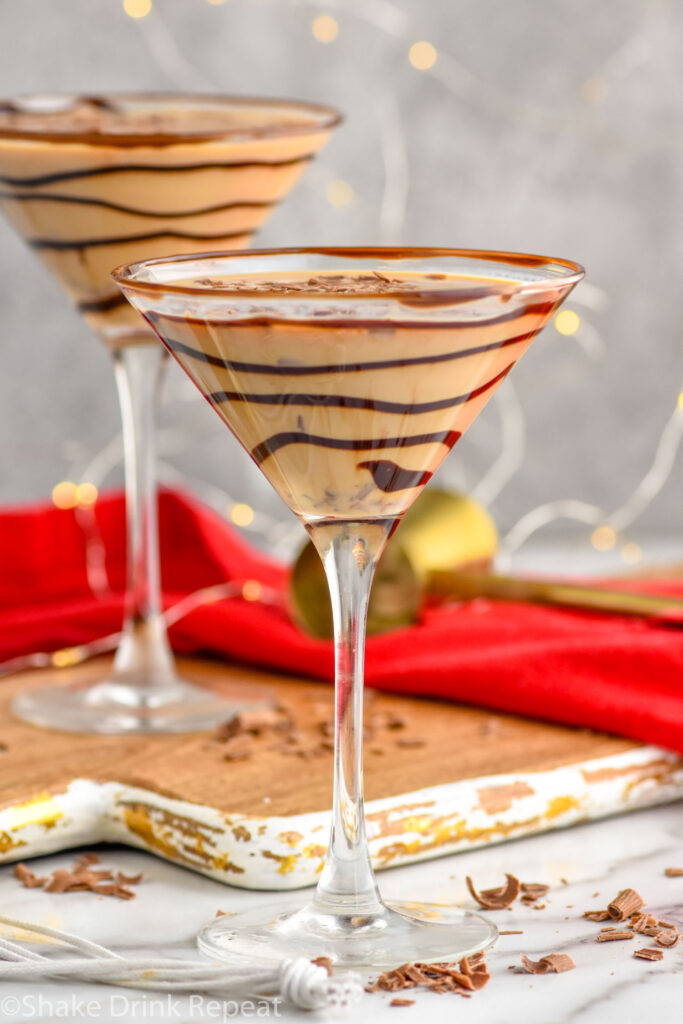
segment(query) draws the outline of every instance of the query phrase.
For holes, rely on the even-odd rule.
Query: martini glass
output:
[[[539,257],[439,249],[305,249],[155,260],[121,268],[113,274],[129,301],[140,311],[308,531],[324,565],[332,599],[336,666],[334,789],[331,831],[324,869],[313,898],[301,908],[277,916],[269,906],[219,918],[200,932],[199,945],[211,957],[273,961],[292,956],[329,956],[337,965],[384,967],[411,960],[451,959],[486,948],[497,936],[496,926],[475,913],[437,904],[386,905],[381,900],[371,866],[364,824],[362,770],[363,658],[367,604],[374,568],[390,533],[448,453],[582,274],[576,263]]]
[[[156,337],[111,283],[110,270],[120,262],[176,252],[195,252],[215,244],[228,249],[245,247],[276,204],[282,199],[329,136],[340,117],[328,108],[291,101],[166,94],[114,94],[105,96],[52,95],[21,97],[0,103],[0,205],[10,222],[44,261],[112,354],[122,415],[127,511],[127,580],[123,637],[108,677],[86,686],[48,686],[26,692],[14,701],[14,710],[23,718],[40,725],[70,730],[97,732],[185,731],[211,727],[259,696],[254,687],[226,689],[222,696],[178,678],[161,614],[154,442],[154,410],[164,359]]]

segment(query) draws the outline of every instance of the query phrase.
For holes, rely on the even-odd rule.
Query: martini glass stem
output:
[[[324,867],[314,898],[315,909],[320,912],[347,917],[365,917],[381,912],[382,905],[372,869],[366,835],[363,802],[363,689],[364,653],[368,600],[375,568],[394,522],[357,523],[343,522],[308,525],[309,532],[323,562],[332,601],[335,644],[335,696],[333,809],[329,843]]]
[[[159,679],[173,673],[173,661],[161,612],[157,493],[156,486],[155,417],[165,356],[160,345],[141,343],[121,347],[114,355],[116,379],[122,416],[127,526],[127,574],[123,637],[115,657],[114,670],[117,677],[134,676],[136,685],[155,686]]]

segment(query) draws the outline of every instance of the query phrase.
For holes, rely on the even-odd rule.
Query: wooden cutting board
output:
[[[4,679],[0,688],[0,861],[20,860],[71,847],[105,841],[128,843],[230,884],[247,888],[288,889],[314,883],[324,861],[331,796],[332,753],[319,747],[332,714],[332,689],[328,684],[299,681],[217,663],[180,660],[181,672],[219,691],[234,681],[266,684],[294,722],[301,741],[292,752],[274,732],[253,740],[254,753],[244,761],[225,760],[226,743],[213,732],[163,736],[107,736],[53,732],[15,720],[8,705],[18,689],[42,685],[55,673],[29,672]],[[683,758],[662,749],[588,730],[567,728],[451,704],[378,694],[370,695],[368,718],[382,719],[384,711],[404,721],[398,728],[378,727],[366,740],[366,809],[371,853],[378,868],[439,856],[674,799],[683,795]],[[59,672],[56,683],[83,682],[104,676],[106,659]]]

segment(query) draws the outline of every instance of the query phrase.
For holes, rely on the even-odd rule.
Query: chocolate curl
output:
[[[466,882],[469,892],[478,904],[486,909],[493,910],[504,909],[511,905],[520,894],[520,882],[516,877],[506,873],[506,885],[498,888],[488,889],[478,893],[475,888],[471,878],[467,875]]]
[[[680,934],[677,929],[665,929],[658,932],[655,936],[655,942],[660,946],[667,947],[673,947],[679,942]]]
[[[556,953],[545,955],[539,961],[533,961],[523,953],[521,957],[522,966],[527,973],[534,974],[561,973],[574,969],[576,965],[572,958],[568,954]]]
[[[617,897],[608,904],[607,910],[610,916],[615,920],[622,921],[629,917],[635,912],[639,911],[644,905],[644,901],[640,894],[631,888],[627,888],[620,891]]]
[[[610,931],[602,932],[596,936],[596,942],[604,942],[624,940],[629,940],[634,938],[634,933],[631,931]]]
[[[645,947],[634,951],[634,957],[650,961],[658,961],[662,960],[664,955],[661,949]]]

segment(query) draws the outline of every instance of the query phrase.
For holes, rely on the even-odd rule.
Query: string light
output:
[[[616,531],[610,526],[604,525],[596,528],[591,535],[591,542],[594,548],[599,551],[607,551],[613,549],[616,543],[617,538]]]
[[[123,0],[123,8],[125,13],[130,17],[134,19],[141,19],[147,16],[150,12],[152,8],[152,0]]]
[[[337,38],[339,31],[339,25],[334,17],[327,15],[319,15],[313,21],[311,25],[311,30],[314,37],[318,42],[325,43],[329,43],[333,41]]]
[[[641,546],[634,542],[630,542],[623,545],[620,552],[623,561],[629,564],[636,564],[642,560],[643,554]]]
[[[97,502],[98,496],[98,488],[92,483],[87,481],[80,484],[76,487],[76,503],[81,506],[92,506]]]
[[[235,503],[230,510],[230,516],[232,523],[240,527],[247,527],[254,521],[254,511],[248,504],[242,503]]]
[[[78,489],[76,484],[70,481],[61,481],[52,488],[51,496],[53,504],[58,508],[63,510],[75,508],[78,504]]]
[[[570,336],[576,334],[580,327],[581,323],[579,315],[572,309],[564,309],[557,314],[554,322],[555,328],[560,335]]]
[[[347,206],[353,202],[355,195],[353,187],[345,180],[338,179],[329,182],[325,190],[326,197],[328,201],[332,206],[339,207]]]
[[[524,123],[528,127],[558,116],[554,107],[532,111],[516,107],[502,92],[470,72],[450,52],[438,51],[432,43],[420,38],[410,15],[391,0],[327,0],[326,5],[365,22],[367,26],[405,47],[411,65],[419,71],[431,72],[440,85],[454,97],[465,98]],[[553,500],[524,514],[502,539],[502,548],[508,547],[508,556],[549,523],[564,518],[587,524],[600,539],[612,536],[598,531],[612,529],[615,547],[619,533],[643,513],[668,479],[679,444],[683,441],[683,390],[670,418],[665,424],[648,471],[627,500],[613,513],[573,499]],[[386,245],[401,240],[409,183],[409,167],[402,113],[390,87],[373,97],[378,131],[381,140],[385,175],[381,202],[374,205],[379,211],[379,234]],[[517,400],[503,401],[512,388],[510,381],[494,398],[500,412],[501,451],[475,489],[491,502],[523,463],[525,448],[524,416]],[[137,21],[152,58],[181,87],[221,90],[223,81],[211,77],[206,68],[187,57],[162,18]],[[579,91],[581,101],[595,103],[602,101],[614,85],[654,56],[653,44],[639,34],[622,43],[601,69],[600,76],[585,80]],[[590,359],[601,359],[606,348],[594,324],[584,321],[574,309],[560,310],[554,322],[558,335],[575,336],[582,350]],[[608,306],[608,296],[589,281],[580,285],[573,302],[598,313]],[[330,43],[340,32],[339,20],[326,13],[316,14],[310,25],[314,39]],[[325,197],[331,206],[344,207],[357,199],[350,183],[336,179],[324,186]],[[251,525],[268,543],[279,544],[284,528],[274,517],[256,513]],[[319,8],[318,0],[252,0],[265,5]],[[152,6],[151,0],[124,0],[127,14],[129,6],[145,13],[130,15],[142,19]],[[198,479],[196,488],[203,497],[216,488]],[[225,494],[219,508],[230,511],[238,503]],[[99,479],[89,468],[83,477]],[[634,554],[625,544],[626,560]],[[216,6],[227,0],[206,0]]]
[[[251,579],[244,582],[242,589],[242,596],[244,600],[252,602],[260,600],[262,592],[262,584],[256,580]]]
[[[437,60],[437,52],[434,46],[428,41],[416,41],[410,48],[408,52],[408,58],[412,66],[418,70],[429,70],[434,66]]]

